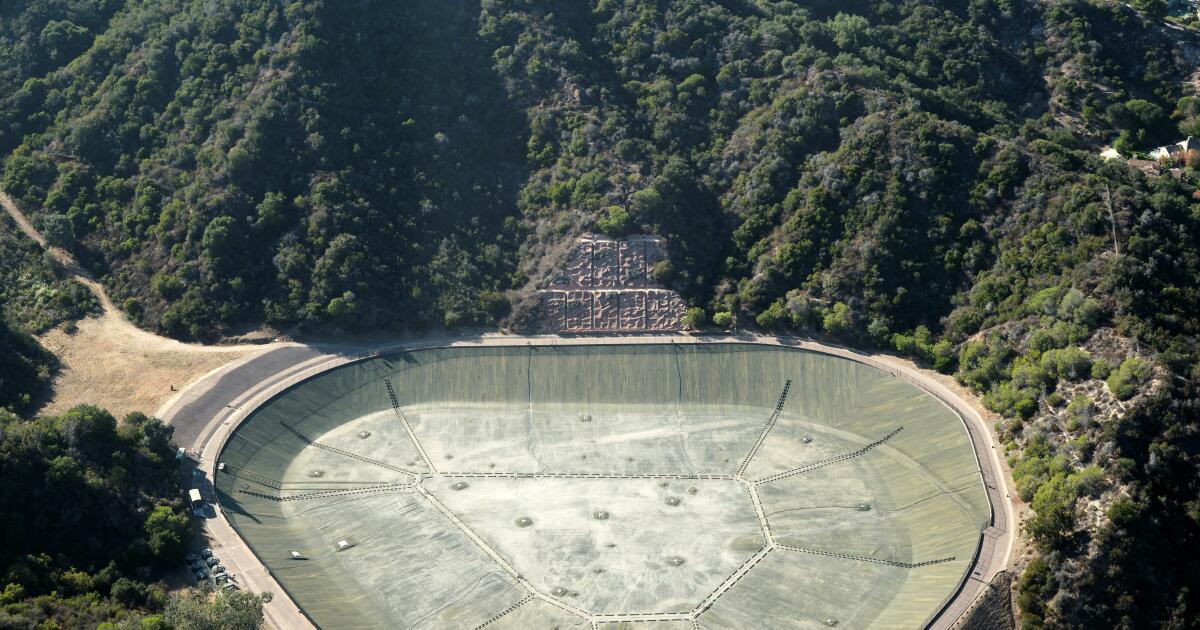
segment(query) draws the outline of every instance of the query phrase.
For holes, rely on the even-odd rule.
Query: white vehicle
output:
[[[201,517],[204,515],[205,502],[198,488],[192,488],[189,492],[189,502],[190,508],[194,516]]]

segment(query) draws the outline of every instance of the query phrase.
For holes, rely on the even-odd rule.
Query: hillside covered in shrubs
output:
[[[1188,627],[1200,614],[1200,559],[1179,551],[1200,546],[1200,200],[1196,170],[1155,178],[1098,154],[1105,143],[1127,150],[1172,143],[1200,127],[1192,81],[1200,51],[1196,32],[1164,25],[1158,4],[1075,0],[622,1],[338,2],[315,0],[29,0],[0,5],[0,181],[51,241],[74,252],[140,326],[178,338],[213,339],[250,323],[301,333],[476,326],[524,328],[549,270],[556,268],[573,238],[586,231],[665,236],[671,255],[655,274],[689,301],[689,322],[831,338],[908,355],[976,390],[995,413],[1020,494],[1036,511],[1027,531],[1036,551],[1019,581],[1022,622],[1029,627]]]

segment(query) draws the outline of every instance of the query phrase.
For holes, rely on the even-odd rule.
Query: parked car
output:
[[[215,556],[209,556],[204,562],[210,567],[219,564],[219,559]]]
[[[200,554],[201,558],[208,558],[213,556],[212,549],[206,548],[201,550]]]
[[[209,574],[205,571],[200,571],[195,574],[195,578],[198,584],[199,583],[203,582],[209,579]]]
[[[219,564],[212,567],[212,575],[218,575],[226,573],[226,568]]]
[[[193,563],[200,559],[196,554],[192,553],[188,553],[185,557],[185,561],[189,564]]]
[[[193,562],[188,567],[194,572],[204,569],[207,565],[202,561],[198,560]]]

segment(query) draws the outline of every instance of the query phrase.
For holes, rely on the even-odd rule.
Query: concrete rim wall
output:
[[[981,456],[980,449],[986,448],[987,429],[978,413],[946,387],[905,366],[889,363],[856,351],[797,339],[762,337],[705,337],[672,335],[613,338],[514,337],[510,336],[484,337],[471,340],[451,339],[384,345],[368,351],[334,356],[323,361],[310,361],[265,387],[260,386],[256,394],[244,396],[246,405],[233,407],[235,412],[222,423],[215,417],[196,440],[208,473],[212,477],[220,453],[232,432],[258,409],[294,387],[318,375],[338,367],[371,359],[382,354],[412,350],[448,348],[500,346],[580,346],[658,344],[739,344],[788,347],[816,352],[857,362],[901,378],[937,399],[959,417],[967,431],[988,497],[991,527],[982,535],[969,571],[963,577],[958,588],[930,620],[928,627],[953,627],[996,571],[997,560],[1005,560],[998,567],[1003,567],[1011,550],[1010,511],[996,512],[997,501],[1004,495],[1003,479],[995,473],[1000,469],[994,451],[991,458]],[[232,534],[253,557],[253,553],[218,510],[213,536],[226,539]],[[295,614],[285,615],[291,620],[276,619],[278,611],[288,609],[299,613],[292,603],[280,598],[268,606],[268,616],[290,628],[296,620]],[[287,595],[280,582],[272,579],[259,562],[258,570],[267,589]],[[176,407],[165,415],[177,414],[182,410]],[[982,567],[978,564],[981,559],[992,564]],[[1009,545],[1007,550],[1001,548],[1006,539]],[[996,559],[996,550],[1004,555]]]

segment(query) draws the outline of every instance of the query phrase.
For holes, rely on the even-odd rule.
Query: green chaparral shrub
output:
[[[1148,381],[1152,374],[1150,364],[1143,360],[1135,357],[1131,357],[1123,361],[1118,368],[1108,375],[1106,382],[1110,390],[1119,400],[1126,400],[1134,396],[1140,387]]]

